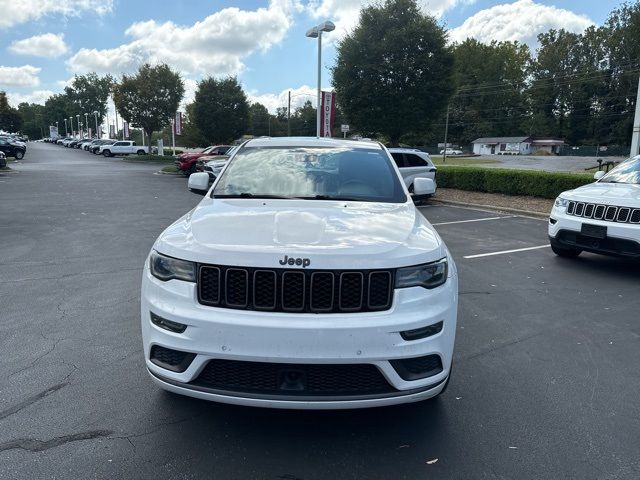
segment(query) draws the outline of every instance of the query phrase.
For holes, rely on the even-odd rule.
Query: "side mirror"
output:
[[[420,178],[415,178],[413,183],[414,189],[414,195],[431,195],[435,194],[436,188],[435,182],[431,179],[427,178],[422,178],[418,177]]]
[[[204,172],[198,172],[190,175],[188,181],[188,187],[191,192],[201,195],[205,195],[208,191],[209,187],[209,177],[208,173]]]
[[[600,170],[596,172],[595,171],[594,178],[596,181],[601,179],[603,176],[604,178],[605,172]]]

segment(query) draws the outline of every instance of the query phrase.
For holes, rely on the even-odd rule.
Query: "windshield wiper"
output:
[[[318,195],[294,197],[297,199],[310,200],[323,200],[346,201],[368,201],[367,199],[363,198],[352,197],[344,196],[336,196],[321,194],[316,194]]]
[[[290,199],[294,197],[276,195],[264,194],[254,194],[247,192],[243,192],[238,194],[214,194],[212,198],[243,198],[266,199]]]

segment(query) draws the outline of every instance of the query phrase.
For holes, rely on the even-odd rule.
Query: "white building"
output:
[[[472,142],[474,154],[485,155],[531,155],[540,150],[544,151],[550,154],[559,154],[561,146],[565,144],[563,140],[552,138],[536,138],[528,136],[520,137],[494,137],[478,138]]]

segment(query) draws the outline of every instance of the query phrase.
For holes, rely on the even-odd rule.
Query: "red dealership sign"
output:
[[[332,137],[333,126],[335,117],[335,102],[336,96],[335,92],[322,92],[321,101],[321,108],[320,137]]]

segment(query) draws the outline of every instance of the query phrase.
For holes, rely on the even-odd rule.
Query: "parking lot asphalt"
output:
[[[623,260],[586,254],[574,261],[555,257],[548,247],[545,221],[462,208],[427,204],[420,210],[433,223],[456,259],[460,278],[460,308],[453,376],[448,390],[441,398],[418,404],[371,410],[334,412],[275,411],[222,405],[163,393],[152,384],[144,367],[139,321],[139,293],[142,264],[155,238],[166,226],[197,204],[201,197],[188,193],[184,177],[153,175],[159,166],[122,162],[52,145],[30,143],[23,163],[10,165],[20,172],[0,178],[0,479],[86,478],[381,479],[556,479],[636,479],[640,477],[640,265]]]

